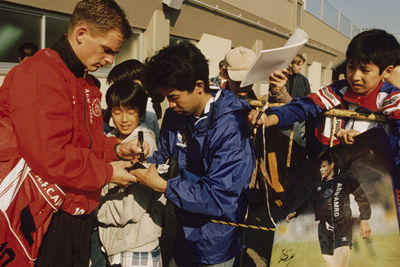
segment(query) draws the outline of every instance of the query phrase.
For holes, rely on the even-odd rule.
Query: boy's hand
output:
[[[278,124],[279,120],[278,116],[274,114],[268,116],[261,110],[253,110],[249,113],[248,118],[250,125],[263,125],[263,121],[264,122],[264,126],[268,127],[273,126]]]
[[[291,212],[293,213],[289,213],[286,218],[286,222],[289,223],[292,218],[295,217],[296,213],[297,212]]]
[[[269,91],[270,89],[273,94],[278,94],[284,88],[286,84],[288,79],[287,76],[289,73],[287,69],[284,69],[280,71],[274,71],[276,72],[272,73],[268,79],[268,81],[270,84]]]
[[[339,129],[336,133],[336,138],[338,138],[342,143],[347,144],[353,144],[354,142],[354,137],[360,134],[360,131],[352,129],[351,130]]]
[[[149,154],[150,150],[148,142],[146,141],[143,142],[143,151],[140,147],[139,140],[136,138],[126,143],[121,143],[121,144],[117,146],[116,151],[117,155],[121,158],[129,160],[138,160],[139,158],[140,153],[143,152],[146,157]]]
[[[132,183],[136,182],[136,177],[129,173],[126,169],[132,166],[132,163],[128,161],[115,161],[110,163],[113,168],[113,174],[111,178],[110,182],[116,183],[125,186],[127,186]]]
[[[149,168],[145,169],[137,168],[139,169],[131,170],[130,173],[136,177],[137,182],[146,186],[158,192],[165,192],[167,185],[167,181],[165,180],[160,176],[159,175],[156,166],[157,165],[151,164]]]
[[[363,239],[368,238],[371,232],[371,230],[370,225],[368,220],[361,220],[360,223],[360,234]]]

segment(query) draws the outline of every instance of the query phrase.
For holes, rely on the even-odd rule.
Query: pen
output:
[[[143,131],[139,131],[138,133],[138,137],[140,146],[142,152],[140,152],[139,156],[140,158],[139,157],[139,162],[144,162],[144,154],[143,150],[144,152],[143,145]]]
[[[255,123],[258,123],[256,122],[260,119],[264,112],[262,110],[257,116]]]

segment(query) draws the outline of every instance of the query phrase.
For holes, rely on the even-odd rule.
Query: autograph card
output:
[[[339,145],[327,151],[322,158],[312,158],[303,163],[288,174],[285,189],[284,202],[280,210],[279,221],[275,233],[270,265],[274,267],[289,266],[328,266],[326,261],[347,261],[341,254],[350,256],[349,266],[398,266],[400,259],[400,242],[397,198],[394,197],[394,192],[399,192],[398,183],[400,179],[395,173],[389,141],[387,136],[383,129],[373,129],[358,136],[354,144],[350,146]]]
[[[303,30],[299,28],[296,28],[292,35],[282,47],[264,50],[259,53],[242,82],[241,81],[240,87],[244,87],[254,83],[258,81],[264,81],[275,71],[283,69],[288,67],[290,63],[303,46],[308,40],[308,34]]]

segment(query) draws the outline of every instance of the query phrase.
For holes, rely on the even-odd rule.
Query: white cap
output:
[[[230,79],[234,81],[242,81],[245,77],[250,67],[256,58],[256,53],[251,50],[244,47],[240,46],[231,50],[226,54],[225,58],[225,62],[227,67],[227,71]]]

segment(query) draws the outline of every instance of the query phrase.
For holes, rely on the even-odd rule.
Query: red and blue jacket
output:
[[[363,113],[379,113],[385,115],[389,122],[384,126],[387,129],[395,156],[395,164],[400,167],[400,89],[386,82],[381,82],[370,94],[366,96],[354,94],[346,80],[340,80],[313,93],[301,98],[295,98],[289,103],[283,106],[270,108],[266,114],[276,114],[279,119],[278,127],[290,126],[295,122],[310,119],[315,121],[314,128],[311,134],[307,135],[308,150],[312,154],[318,153],[325,147],[329,145],[329,140],[331,129],[331,118],[322,116],[324,112],[334,108],[351,110]],[[337,127],[345,129],[354,129],[363,132],[369,129],[380,126],[380,122],[361,120],[350,118],[342,118],[337,120]],[[334,145],[338,144],[340,140],[334,139]]]

